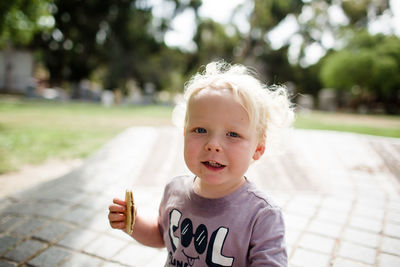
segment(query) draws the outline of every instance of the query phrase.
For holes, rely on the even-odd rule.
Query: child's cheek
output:
[[[198,146],[193,138],[187,138],[185,139],[184,150],[184,156],[186,164],[190,167],[195,159],[198,152]]]

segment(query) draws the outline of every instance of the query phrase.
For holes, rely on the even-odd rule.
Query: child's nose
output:
[[[205,150],[211,152],[220,152],[221,150],[221,146],[220,146],[218,141],[214,138],[213,138],[209,140],[205,146]]]

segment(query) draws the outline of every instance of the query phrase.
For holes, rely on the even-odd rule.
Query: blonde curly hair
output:
[[[254,71],[249,68],[239,64],[232,65],[223,61],[209,63],[202,72],[197,73],[186,83],[183,98],[183,103],[178,104],[175,108],[173,114],[173,120],[175,125],[185,128],[187,121],[187,106],[193,96],[205,88],[220,89],[229,89],[237,101],[247,112],[251,124],[257,132],[259,142],[265,142],[268,151],[277,151],[281,148],[286,136],[287,130],[290,129],[294,120],[294,113],[292,105],[285,87],[276,85],[270,86],[263,84],[257,79]]]

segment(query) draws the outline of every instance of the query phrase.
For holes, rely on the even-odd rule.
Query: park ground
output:
[[[95,103],[42,101],[38,100],[25,100],[18,98],[1,98],[0,103],[0,180],[3,186],[0,190],[0,197],[9,194],[16,190],[28,187],[60,176],[79,166],[85,158],[89,156],[123,130],[133,126],[172,126],[171,117],[173,109],[173,105],[113,106],[107,108]],[[388,137],[400,138],[400,116],[395,116],[324,112],[318,111],[309,111],[296,113],[295,128],[341,131]]]

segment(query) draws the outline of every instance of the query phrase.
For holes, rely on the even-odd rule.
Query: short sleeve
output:
[[[285,226],[283,216],[281,210],[278,208],[270,208],[265,208],[259,212],[258,216],[254,224],[249,249],[249,256],[248,258],[250,266],[265,266],[282,267],[287,266],[287,255],[285,241]]]
[[[162,235],[163,235],[165,230],[164,228],[163,221],[165,220],[164,215],[165,217],[165,212],[164,212],[166,205],[166,200],[168,199],[169,189],[169,185],[167,185],[166,187],[165,185],[164,191],[159,207],[158,223],[158,227],[161,234]]]

